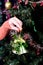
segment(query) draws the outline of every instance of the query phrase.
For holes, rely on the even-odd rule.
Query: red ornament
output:
[[[25,5],[29,4],[28,3],[28,0],[25,0]]]
[[[36,54],[39,55],[40,55],[40,49],[37,49],[37,50]]]
[[[30,38],[32,38],[29,33],[25,33],[23,37],[25,39],[23,40],[28,40],[32,41],[32,39]]]
[[[18,0],[18,3],[21,3],[22,1],[23,0]]]
[[[19,6],[15,5],[12,7],[15,9],[19,9]]]
[[[43,2],[42,3],[41,1],[40,6],[43,6]]]
[[[36,2],[32,3],[32,5],[35,9],[36,5]]]
[[[25,33],[23,37],[25,40],[30,39],[30,35],[27,33]]]

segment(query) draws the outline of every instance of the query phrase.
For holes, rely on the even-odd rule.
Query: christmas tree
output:
[[[7,35],[5,39],[1,41],[0,42],[0,60],[2,60],[1,63],[3,60],[3,65],[23,65],[21,64],[26,65],[43,65],[43,30],[42,32],[43,26],[43,1],[41,0],[42,1],[36,0],[16,0],[18,1],[14,0],[12,0],[8,1],[10,0],[5,0],[4,3],[5,4],[4,7],[2,7],[3,3],[2,5],[3,1],[2,0],[2,4],[0,0],[0,22],[1,24],[0,25],[6,20],[10,18],[15,16],[19,18],[23,23],[23,28],[22,32],[18,33],[15,31],[10,31],[9,35]],[[15,51],[11,51],[14,50],[15,49]],[[19,52],[20,49],[21,52]],[[6,18],[3,18],[4,17]],[[22,51],[23,50],[25,51]],[[18,52],[15,52],[16,51]]]

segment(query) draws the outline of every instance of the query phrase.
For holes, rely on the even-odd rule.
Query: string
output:
[[[36,1],[38,2],[34,2],[37,4],[41,3],[42,2],[43,2],[43,1]],[[34,3],[33,1],[29,1],[29,3]]]

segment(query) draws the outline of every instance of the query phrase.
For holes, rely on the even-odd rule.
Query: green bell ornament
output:
[[[19,36],[15,39],[13,40],[15,41],[11,41],[12,51],[14,54],[18,54],[19,55],[23,54],[28,53],[27,48],[26,50],[27,46],[26,41],[20,36]]]

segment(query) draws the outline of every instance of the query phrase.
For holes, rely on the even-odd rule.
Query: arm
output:
[[[4,39],[7,34],[11,29],[16,31],[19,32],[22,30],[22,22],[16,17],[12,17],[14,18],[11,18],[3,23],[1,27],[0,28],[0,40]]]
[[[9,27],[7,22],[5,22],[0,28],[0,40],[4,39],[8,32],[11,31],[6,27]]]

